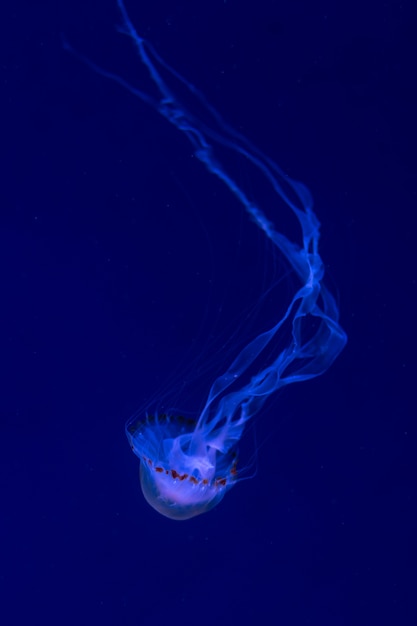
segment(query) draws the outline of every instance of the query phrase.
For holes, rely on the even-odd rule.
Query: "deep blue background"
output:
[[[1,103],[0,268],[1,273],[0,560],[0,623],[4,626],[26,624],[194,625],[271,623],[280,625],[355,626],[416,624],[416,511],[415,347],[416,285],[414,118],[416,109],[412,2],[227,0],[127,2],[133,20],[166,60],[200,88],[225,117],[313,191],[322,228],[322,251],[330,282],[340,299],[342,322],[349,336],[349,345],[325,377],[287,390],[263,413],[257,425],[260,446],[256,478],[238,485],[213,512],[185,523],[168,521],[150,510],[139,492],[137,459],[131,454],[123,431],[126,418],[174,371],[196,336],[203,337],[220,306],[239,314],[245,284],[257,283],[263,259],[263,241],[252,229],[254,263],[242,265],[248,252],[238,253],[244,221],[229,204],[231,199],[192,157],[188,144],[164,120],[114,84],[99,77],[61,49],[61,33],[84,54],[141,85],[145,78],[128,41],[114,32],[118,17],[114,0],[72,0],[33,2],[18,0],[4,10],[1,25]]]

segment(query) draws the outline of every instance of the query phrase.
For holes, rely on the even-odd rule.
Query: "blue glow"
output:
[[[155,98],[131,85],[119,76],[108,72],[84,59],[94,70],[117,82],[141,100],[155,109],[190,140],[195,154],[208,170],[224,183],[249,216],[272,243],[277,253],[283,254],[297,276],[298,284],[285,313],[272,327],[261,332],[244,347],[224,372],[208,385],[209,391],[201,412],[193,420],[174,415],[149,414],[132,417],[125,427],[131,447],[141,462],[141,483],[144,494],[149,503],[162,514],[173,519],[187,519],[213,508],[239,478],[236,449],[247,422],[260,410],[267,399],[285,385],[310,379],[325,372],[344,347],[347,337],[338,322],[339,314],[335,300],[323,283],[323,265],[318,249],[320,224],[312,208],[312,198],[305,186],[289,178],[276,164],[225,122],[197,89],[167,64],[135,29],[121,0],[116,0],[122,16],[122,32],[130,37],[137,50],[139,60],[146,69],[160,96]],[[254,172],[254,177],[275,192],[278,207],[287,207],[296,217],[301,228],[300,243],[292,242],[267,219],[264,211],[234,179],[226,163],[231,151],[246,160]],[[267,348],[277,341],[284,325],[291,328],[288,344],[244,381],[242,377]],[[180,94],[187,96],[185,105]]]

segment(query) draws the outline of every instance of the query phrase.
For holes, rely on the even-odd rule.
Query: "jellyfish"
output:
[[[271,244],[272,254],[282,255],[296,277],[296,283],[286,309],[270,327],[260,329],[209,384],[198,413],[193,416],[149,410],[133,415],[126,424],[126,434],[131,448],[140,461],[140,481],[144,497],[155,510],[170,519],[185,520],[206,512],[215,507],[239,480],[238,445],[248,423],[262,408],[267,400],[284,386],[309,380],[326,372],[346,344],[346,335],[339,323],[339,311],[335,299],[323,282],[324,270],[319,251],[320,223],[313,210],[312,196],[303,184],[290,178],[277,164],[225,121],[199,90],[166,62],[148,41],[139,34],[131,21],[123,0],[116,0],[121,16],[121,32],[129,37],[136,49],[138,59],[149,75],[158,96],[154,96],[126,81],[123,77],[108,71],[81,57],[93,70],[118,83],[143,102],[157,111],[189,140],[195,155],[209,172],[220,180]],[[235,176],[228,160],[234,154],[247,163],[257,181],[271,190],[278,206],[293,213],[301,229],[299,241],[292,241],[277,229],[265,209]],[[67,42],[64,47],[77,54]],[[286,336],[286,344],[282,344],[281,334]],[[274,345],[280,346],[278,352],[273,350]]]

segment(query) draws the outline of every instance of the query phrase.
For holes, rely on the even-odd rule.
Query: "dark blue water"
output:
[[[263,409],[242,448],[248,460],[256,449],[256,476],[236,486],[213,512],[182,524],[160,517],[145,503],[138,485],[138,461],[129,449],[123,423],[152,395],[169,388],[170,376],[211,357],[213,365],[206,378],[199,378],[186,402],[202,403],[213,372],[228,364],[226,356],[211,353],[209,339],[226,333],[263,292],[263,282],[282,274],[282,295],[288,297],[294,286],[283,263],[270,268],[270,248],[222,186],[205,172],[183,137],[157,114],[122,89],[94,73],[62,49],[61,37],[103,66],[148,89],[149,85],[128,40],[114,30],[119,16],[112,0],[32,3],[18,0],[3,11],[0,40],[2,100],[0,215],[1,326],[0,481],[0,624],[5,625],[107,624],[120,626],[258,624],[337,626],[416,625],[416,460],[414,330],[416,313],[415,236],[414,38],[410,3],[237,1],[127,2],[132,20],[165,59],[200,89],[224,117],[312,191],[322,228],[321,250],[330,287],[337,297],[349,345],[324,377],[288,388]],[[248,329],[248,336],[270,320],[268,306]],[[291,236],[295,225],[278,215],[277,226]]]

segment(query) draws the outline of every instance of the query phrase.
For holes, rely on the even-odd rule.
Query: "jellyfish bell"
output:
[[[203,481],[191,476],[184,480],[182,476],[176,477],[176,473],[168,470],[164,471],[159,475],[144,463],[140,464],[140,481],[143,494],[149,505],[162,515],[174,520],[186,520],[207,512],[216,506],[222,499],[226,492],[226,487],[210,483],[206,485]]]
[[[147,502],[158,512],[168,518],[178,520],[185,520],[208,511],[216,506],[235,482],[237,473],[236,468],[237,456],[236,447],[232,446],[226,451],[219,450],[216,446],[216,436],[200,435],[194,420],[180,416],[161,415],[148,416],[144,419],[134,419],[127,423],[126,433],[133,451],[140,460],[140,482],[143,494]]]

